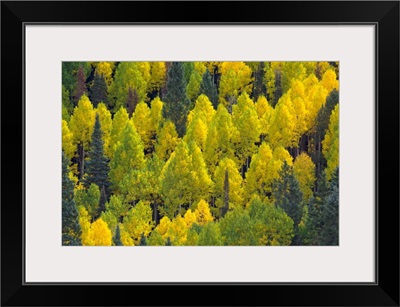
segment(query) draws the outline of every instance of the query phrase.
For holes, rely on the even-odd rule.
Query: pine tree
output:
[[[264,62],[260,62],[255,72],[254,73],[254,79],[253,88],[252,99],[257,100],[259,96],[265,96],[266,92],[266,87],[264,81],[264,76],[265,72],[264,70],[265,66]]]
[[[104,154],[104,144],[102,136],[103,135],[98,114],[96,114],[96,118],[94,128],[92,135],[91,144],[91,149],[88,154],[88,160],[86,163],[86,174],[84,180],[84,184],[87,188],[93,183],[99,187],[101,195],[100,200],[100,212],[105,211],[105,203],[108,199],[109,193],[109,185],[108,174],[109,170],[108,161],[107,157]]]
[[[339,182],[339,167],[334,172],[331,177],[330,189],[330,193],[326,198],[321,211],[321,215],[323,227],[321,233],[321,245],[339,245]]]
[[[121,238],[120,229],[119,225],[117,225],[114,238],[113,239],[114,245],[117,246],[123,246],[122,241],[121,243]]]
[[[167,77],[166,88],[166,94],[163,98],[164,103],[163,114],[164,118],[171,120],[175,125],[179,136],[183,136],[185,133],[185,128],[187,115],[189,111],[189,103],[188,99],[186,95],[186,87],[187,85],[184,78],[184,73],[183,66],[181,62],[173,62],[172,66],[169,68]]]
[[[75,203],[74,196],[74,184],[72,180],[68,178],[69,169],[68,164],[69,162],[63,151],[62,153],[62,245],[70,245],[77,246],[81,245],[81,228],[79,222],[79,216],[77,208]]]
[[[199,95],[204,94],[206,95],[211,102],[214,108],[217,109],[218,105],[218,94],[217,89],[214,83],[211,75],[208,69],[207,69],[203,75],[201,84],[200,85]]]
[[[101,102],[105,103],[106,105],[108,102],[108,90],[107,85],[105,79],[103,75],[95,74],[92,87],[91,88],[91,92],[90,99],[94,106],[95,108]]]
[[[170,237],[167,237],[165,244],[165,246],[172,246],[172,243]]]
[[[142,233],[141,236],[139,244],[139,246],[147,246],[147,241],[145,235],[144,237],[144,233]]]
[[[339,101],[339,94],[337,90],[333,90],[326,99],[325,105],[320,109],[317,115],[315,122],[315,132],[311,141],[312,145],[311,147],[310,156],[313,160],[316,165],[317,176],[319,176],[322,170],[322,169],[326,167],[326,161],[322,153],[322,141],[325,135],[329,125],[330,116],[336,105]]]
[[[289,217],[293,220],[294,224],[294,236],[292,241],[292,245],[299,245],[298,226],[302,218],[304,204],[302,200],[303,196],[299,186],[299,184],[294,175],[293,170],[285,161],[281,169],[280,173],[280,177],[278,180],[274,180],[273,187],[273,191],[272,195],[275,200],[275,206],[284,210]]]
[[[323,170],[319,175],[316,184],[315,192],[308,206],[308,216],[305,225],[306,231],[303,243],[307,245],[322,245],[322,236],[321,236],[324,223],[322,218],[322,214],[323,208],[328,197],[330,193],[330,185],[326,178],[325,172]]]

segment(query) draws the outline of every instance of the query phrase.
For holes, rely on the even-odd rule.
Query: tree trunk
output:
[[[153,205],[153,219],[155,223],[156,226],[158,224],[157,219],[157,212],[158,204],[155,202]]]
[[[84,148],[82,144],[78,144],[79,163],[79,179],[82,180],[84,173],[84,158],[85,153]]]

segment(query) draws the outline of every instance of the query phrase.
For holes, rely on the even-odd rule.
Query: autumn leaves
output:
[[[313,227],[308,211],[318,191],[316,179],[326,172],[326,181],[333,178],[338,167],[339,114],[337,102],[329,114],[328,122],[322,122],[318,116],[325,107],[328,96],[338,89],[337,67],[326,62],[267,62],[263,63],[219,62],[166,63],[160,62],[114,63],[103,62],[91,64],[96,77],[86,93],[82,94],[75,106],[62,120],[62,148],[68,162],[66,180],[73,182],[73,198],[81,231],[78,236],[82,245],[275,245],[305,244],[312,241],[306,227]],[[287,179],[298,190],[294,192],[281,185]],[[104,81],[106,92],[99,94],[103,87],[93,85]],[[273,193],[282,188],[282,200]]]

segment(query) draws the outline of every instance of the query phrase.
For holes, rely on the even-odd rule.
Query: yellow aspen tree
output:
[[[209,61],[211,62],[203,62],[207,69],[209,70],[210,74],[214,75],[214,72],[220,72],[220,69],[223,62],[213,61]]]
[[[201,75],[195,70],[194,70],[191,75],[188,83],[186,87],[186,92],[187,96],[192,103],[195,101],[198,95],[200,89],[200,85],[202,80],[202,75]]]
[[[302,81],[303,84],[306,92],[306,95],[308,95],[309,89],[313,86],[319,83],[320,82],[316,76],[315,74],[310,74],[303,80]]]
[[[195,213],[195,212],[190,209],[188,209],[185,214],[184,216],[185,222],[188,228],[190,228],[193,224],[197,222],[197,217]]]
[[[323,154],[327,161],[326,175],[328,180],[330,180],[336,169],[339,165],[339,104],[337,104],[331,114],[330,119],[329,126],[324,139],[322,142],[322,150]]]
[[[208,126],[210,123],[216,111],[213,107],[212,103],[206,95],[203,94],[197,97],[194,108],[189,112],[187,120],[187,126],[189,126],[194,118],[196,118],[200,119]]]
[[[138,245],[142,234],[147,238],[154,226],[154,222],[152,220],[152,211],[149,202],[145,201],[139,201],[133,208],[129,210],[129,211],[123,220],[124,228],[128,233],[136,245]]]
[[[200,76],[201,76],[205,73],[206,69],[207,69],[206,64],[205,62],[194,62],[194,70],[197,71]]]
[[[272,147],[282,146],[285,147],[296,147],[298,140],[295,134],[295,129],[296,125],[292,102],[289,94],[284,94],[280,99],[275,108],[274,116],[272,122],[270,129],[269,137],[269,141]]]
[[[269,133],[271,125],[271,121],[272,121],[274,114],[274,108],[268,103],[267,99],[263,96],[259,96],[259,97],[255,105],[260,124],[261,142],[269,138]]]
[[[110,200],[105,204],[106,210],[106,212],[110,212],[115,218],[120,219],[121,217],[125,217],[129,210],[129,205],[123,200],[121,196],[117,195],[111,195]]]
[[[311,128],[307,124],[307,118],[308,112],[306,102],[306,98],[305,89],[302,81],[298,80],[292,80],[291,87],[288,92],[290,96],[292,103],[293,110],[292,112],[295,118],[294,139],[299,140],[302,135],[307,132]]]
[[[129,120],[129,116],[125,108],[121,107],[115,115],[112,121],[112,126],[110,134],[109,146],[105,148],[105,154],[111,159],[113,158],[114,152],[117,146],[117,143],[121,141],[123,135],[126,127]]]
[[[223,246],[223,243],[220,229],[217,223],[209,222],[204,225],[198,237],[198,242],[196,243],[200,246]]]
[[[271,102],[273,102],[275,97],[275,86],[276,80],[274,68],[271,62],[266,62],[264,72],[265,70],[264,77],[266,87],[266,91],[268,99]]]
[[[147,85],[148,84],[150,83],[151,75],[151,67],[150,62],[146,62],[148,61],[144,62],[137,62],[140,71]]]
[[[232,121],[236,128],[238,132],[238,137],[237,141],[234,146],[236,155],[238,158],[240,165],[245,165],[248,169],[249,157],[257,151],[256,143],[260,141],[261,128],[260,124],[254,103],[251,99],[247,93],[243,93],[237,100],[237,104],[233,106],[232,117]]]
[[[155,229],[156,229],[163,238],[164,240],[167,238],[167,234],[166,236],[169,226],[170,228],[171,220],[166,216],[164,216],[160,221],[160,222]]]
[[[195,118],[195,119],[191,121],[187,128],[187,132],[183,138],[184,141],[188,143],[193,142],[203,151],[205,150],[205,145],[207,137],[208,129],[207,125],[199,118]]]
[[[193,228],[189,228],[187,234],[186,239],[185,246],[197,246],[198,244],[199,236],[198,232],[194,229]]]
[[[113,62],[98,62],[94,64],[95,68],[95,73],[99,75],[103,76],[108,86],[112,83],[112,73],[115,66],[115,63]]]
[[[130,120],[127,124],[121,140],[117,144],[113,157],[110,162],[110,167],[109,178],[114,192],[122,192],[124,183],[123,181],[125,177],[130,175],[131,172],[140,170],[145,166],[144,151],[144,147],[139,134],[138,134],[132,121]]]
[[[220,67],[221,77],[219,87],[219,100],[228,110],[230,112],[232,111],[231,107],[235,102],[238,96],[244,92],[251,93],[252,89],[252,81],[253,81],[251,68],[243,62],[223,62]]]
[[[280,146],[272,150],[269,145],[264,142],[261,145],[257,154],[253,155],[249,170],[246,174],[245,195],[246,201],[249,201],[254,194],[258,195],[263,202],[267,202],[272,190],[272,184],[275,179],[279,178],[279,171],[285,160],[289,165],[293,165],[292,158],[287,150]]]
[[[206,166],[201,149],[197,146],[195,142],[191,142],[188,147],[191,160],[190,170],[190,177],[189,181],[190,187],[190,204],[198,201],[201,199],[206,199],[210,196],[212,189],[213,183],[206,167]]]
[[[130,190],[135,190],[134,196],[141,200],[149,201],[153,208],[153,220],[157,222],[158,212],[158,206],[162,203],[161,188],[161,175],[165,162],[157,157],[159,156],[154,154],[149,157],[146,161],[146,165],[144,169],[139,172],[138,179],[137,183],[135,184],[135,188]]]
[[[147,87],[150,80],[150,64],[147,62],[121,62],[116,69],[113,81],[109,88],[109,96],[110,102],[116,112],[121,106],[124,106],[128,99],[129,89],[136,92],[138,97],[138,101],[145,101],[147,97]]]
[[[120,229],[120,233],[121,241],[124,247],[125,246],[133,246],[135,245],[134,241],[129,234],[128,231],[126,231],[123,223],[120,223],[119,225]]]
[[[176,148],[165,165],[161,175],[161,194],[164,200],[164,204],[159,207],[160,213],[167,216],[172,219],[182,210],[182,205],[190,205],[193,196],[192,181],[191,183],[192,175],[192,163],[187,144],[183,141],[181,141]]]
[[[339,84],[338,80],[337,80],[335,71],[332,69],[328,69],[323,75],[321,82],[322,85],[328,92],[329,93],[334,89],[338,90]]]
[[[319,80],[321,79],[324,74],[331,66],[328,62],[318,62],[316,63],[315,74]]]
[[[316,180],[315,175],[315,165],[310,157],[304,152],[297,156],[293,164],[293,169],[295,177],[299,183],[300,189],[303,195],[303,199],[307,204],[313,193],[312,189]]]
[[[148,245],[151,246],[163,246],[165,245],[163,237],[161,235],[157,229],[157,228],[152,231],[147,240]]]
[[[233,208],[232,209],[243,206],[244,201],[243,196],[243,179],[241,175],[235,162],[228,158],[223,158],[219,163],[215,170],[213,179],[215,183],[213,191],[213,195],[215,198],[215,206],[211,208],[213,215],[217,218],[221,216],[221,210],[225,204],[225,193],[228,192],[228,198],[229,208]],[[226,191],[227,187],[225,181],[226,171],[228,178],[228,191]]]
[[[294,234],[293,231],[293,221],[285,212],[282,208],[277,207],[272,203],[262,202],[258,196],[256,196],[251,199],[248,206],[248,210],[250,218],[253,223],[253,229],[256,235],[257,245],[268,246],[286,246],[290,245]]]
[[[99,206],[100,196],[100,192],[99,187],[95,184],[92,183],[89,188],[87,190],[83,188],[77,189],[75,192],[75,199],[78,206],[83,206],[87,211],[91,219],[93,219],[98,216]]]
[[[79,170],[80,178],[82,178],[84,174],[84,163],[86,155],[86,152],[89,148],[90,142],[94,127],[95,119],[95,112],[93,106],[88,97],[84,93],[80,99],[77,106],[74,108],[74,112],[70,118],[69,127],[73,135],[73,142],[78,145],[79,164],[80,168]]]
[[[151,113],[150,109],[145,102],[142,101],[137,104],[135,111],[132,117],[132,119],[136,129],[140,136],[144,145],[146,152],[150,147],[150,140],[151,136],[150,125],[150,113]]]
[[[173,122],[168,120],[163,123],[161,128],[159,134],[158,132],[155,148],[155,153],[161,160],[166,161],[168,160],[178,144],[180,140],[179,138]]]
[[[283,94],[287,92],[291,86],[292,81],[294,80],[298,80],[302,81],[303,80],[307,77],[306,70],[304,67],[302,62],[284,62],[282,66],[282,88]]]
[[[177,246],[184,246],[186,242],[187,238],[188,228],[184,218],[180,215],[177,216],[177,217],[172,220],[165,235],[166,237],[170,239],[172,245]]]
[[[273,152],[270,147],[267,143],[263,142],[259,148],[258,153],[254,154],[251,161],[249,169],[246,174],[245,185],[245,195],[246,201],[249,201],[254,194],[259,195],[262,200],[271,193],[271,188],[272,182],[276,174],[270,170],[270,166],[273,161]]]
[[[70,161],[74,156],[76,151],[76,145],[73,141],[73,135],[71,131],[69,130],[68,123],[64,120],[62,120],[62,149],[67,157]]]
[[[307,76],[308,76],[315,73],[316,70],[319,63],[314,61],[312,62],[308,61],[310,62],[301,62],[305,70],[306,77]]]
[[[209,205],[205,200],[201,199],[197,204],[194,212],[196,216],[196,220],[197,224],[201,225],[205,225],[208,222],[210,222],[214,220],[214,219],[211,213]]]
[[[151,132],[151,138],[153,146],[154,148],[156,136],[159,131],[160,128],[163,121],[162,113],[163,103],[158,96],[151,101],[150,108],[150,116],[149,129]]]
[[[117,225],[118,225],[118,220],[115,216],[111,211],[103,211],[100,216],[101,219],[106,223],[108,227],[111,231],[112,235],[112,237],[114,237]]]
[[[209,126],[204,154],[205,161],[210,173],[214,173],[216,167],[219,161],[226,157],[233,159],[236,163],[236,159],[234,153],[234,144],[238,138],[238,132],[235,126],[233,125],[231,116],[226,109],[222,104],[220,104]]]
[[[79,223],[82,231],[81,236],[81,241],[83,246],[92,246],[94,245],[92,240],[91,229],[90,217],[89,214],[82,204],[81,206],[76,207],[78,208],[79,216]]]
[[[100,218],[91,224],[91,237],[94,246],[111,246],[112,242],[112,235],[111,231],[108,227],[107,223],[105,222]]]
[[[165,62],[150,62],[150,76],[151,74],[150,80],[148,84],[148,92],[157,91],[159,91],[164,84],[165,84],[167,68]]]
[[[307,120],[307,125],[312,131],[316,124],[316,118],[320,109],[325,105],[325,102],[328,95],[328,91],[321,84],[321,82],[315,83],[311,80],[311,85],[307,88],[306,93],[307,96],[306,101],[306,107],[308,111],[307,117],[306,122]]]

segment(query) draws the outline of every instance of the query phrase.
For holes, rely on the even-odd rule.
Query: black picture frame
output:
[[[208,2],[102,1],[28,1],[2,1],[1,7],[1,201],[1,306],[127,306],[131,305],[156,306],[182,305],[195,306],[366,306],[399,306],[399,91],[399,1],[284,1]],[[57,23],[171,23],[184,25],[189,23],[238,24],[254,23],[265,24],[372,24],[376,26],[376,145],[376,242],[376,284],[339,284],[261,284],[221,284],[215,283],[195,284],[54,284],[28,285],[24,283],[23,232],[24,218],[23,214],[25,181],[24,176],[24,59],[24,24],[33,22],[46,24]]]

